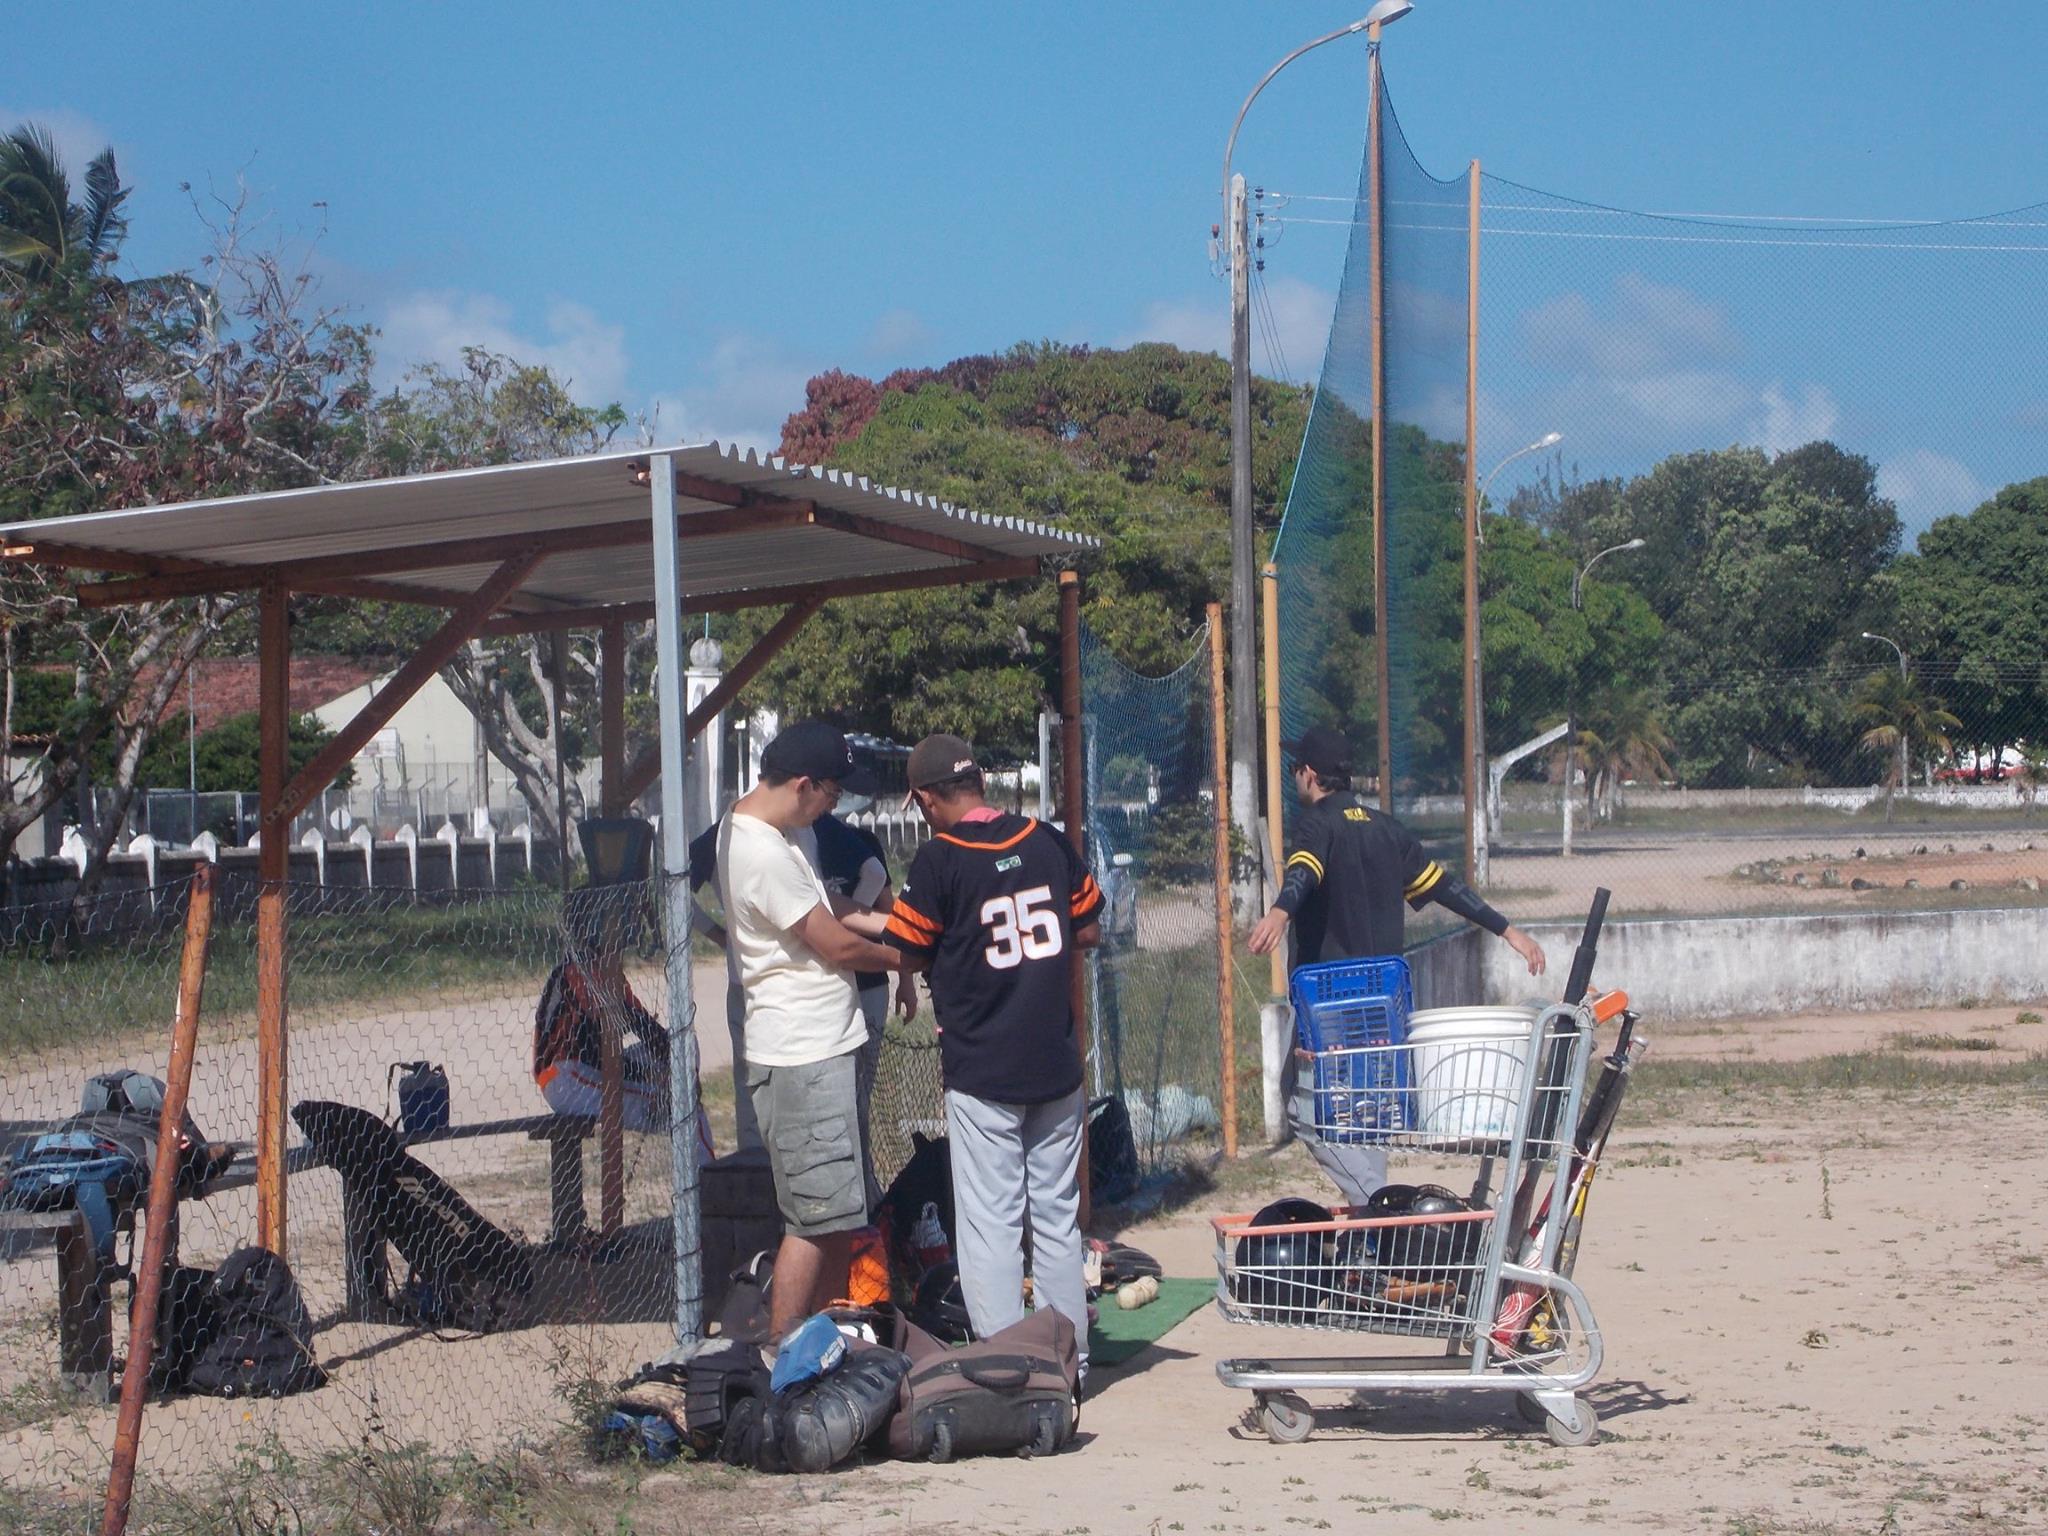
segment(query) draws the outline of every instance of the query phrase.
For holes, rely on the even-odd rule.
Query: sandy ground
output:
[[[2018,1091],[1979,1087],[1748,1102],[1709,1090],[1645,1096],[1625,1113],[1597,1188],[1578,1270],[1605,1334],[1608,1362],[1590,1395],[1605,1431],[1597,1446],[1560,1451],[1497,1397],[1308,1395],[1321,1412],[1307,1444],[1276,1446],[1246,1422],[1250,1394],[1220,1386],[1214,1364],[1227,1356],[1323,1352],[1331,1336],[1235,1327],[1207,1308],[1096,1385],[1075,1447],[1052,1463],[989,1459],[949,1467],[891,1464],[762,1485],[757,1524],[698,1526],[684,1481],[647,1483],[633,1512],[640,1530],[1081,1533],[1338,1530],[1434,1531],[1454,1521],[1502,1531],[1584,1528],[1728,1533],[2048,1531],[2048,1391],[2015,1303],[2039,1288],[2045,1241],[2032,1202],[2012,1200],[2015,1170],[2048,1167],[2048,1124]],[[563,1263],[547,1283],[583,1297],[578,1323],[451,1343],[361,1323],[321,1333],[334,1384],[302,1398],[245,1405],[190,1398],[150,1410],[145,1462],[204,1462],[271,1429],[300,1451],[412,1434],[481,1452],[558,1421],[577,1381],[621,1373],[664,1342],[656,1276],[667,1259],[658,1244],[606,1267]],[[2048,1047],[2048,1029],[2012,1008],[1722,1022],[1658,1035],[1652,1049],[1671,1056],[1778,1059],[1932,1042],[1935,1054],[1999,1062]],[[1209,1215],[1295,1192],[1329,1198],[1300,1147],[1244,1158],[1213,1197],[1124,1232],[1178,1275],[1214,1275]],[[102,1473],[112,1414],[98,1410],[0,1435],[0,1465],[9,1481],[91,1481]],[[1992,1053],[1946,1049],[1942,1036],[1992,1038]],[[13,1360],[33,1344],[16,1325],[0,1354]],[[302,1263],[323,1270],[307,1234]]]

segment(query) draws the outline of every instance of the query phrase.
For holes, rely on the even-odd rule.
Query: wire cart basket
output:
[[[1222,1383],[1254,1392],[1260,1426],[1276,1443],[1306,1440],[1316,1421],[1300,1391],[1386,1392],[1503,1391],[1561,1446],[1587,1445],[1598,1435],[1594,1411],[1579,1394],[1602,1367],[1602,1340],[1592,1306],[1571,1275],[1585,1193],[1633,1055],[1625,995],[1585,996],[1605,892],[1595,902],[1565,1001],[1538,1009],[1456,1011],[1477,1016],[1469,1029],[1452,1020],[1407,1033],[1405,970],[1371,977],[1393,1005],[1387,1016],[1367,1019],[1366,1044],[1329,1044],[1346,1036],[1345,1023],[1297,986],[1303,1074],[1312,1074],[1315,1130],[1325,1141],[1375,1143],[1471,1173],[1470,1197],[1436,1186],[1388,1186],[1364,1208],[1340,1208],[1328,1219],[1262,1225],[1245,1213],[1215,1217],[1218,1308],[1228,1320],[1265,1327],[1443,1340],[1441,1354],[1356,1355],[1333,1343],[1313,1356],[1238,1358],[1217,1363]],[[1597,1025],[1620,1015],[1622,1035],[1593,1094],[1585,1093]],[[1345,992],[1342,976],[1313,978],[1324,993]],[[1501,1201],[1487,1201],[1497,1168]]]

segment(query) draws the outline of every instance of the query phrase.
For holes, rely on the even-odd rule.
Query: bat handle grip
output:
[[[1600,934],[1611,893],[1608,888],[1600,887],[1595,890],[1582,938],[1576,949],[1563,1000],[1574,1007],[1582,1001],[1590,984]]]

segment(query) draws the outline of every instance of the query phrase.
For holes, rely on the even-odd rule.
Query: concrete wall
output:
[[[1611,922],[1603,929],[1594,985],[1623,987],[1644,1015],[1659,1018],[1710,1018],[1810,1011],[1953,1006],[1970,997],[1988,1002],[2023,1002],[2048,997],[2048,907],[1911,913],[1813,914]],[[1481,972],[1478,997],[1446,1000],[1515,1001],[1531,994],[1530,978],[1508,947],[1477,933],[1449,936],[1468,953],[1429,962],[1432,974],[1464,986],[1470,979],[1467,963]],[[1550,953],[1550,994],[1562,985],[1580,932],[1578,924],[1532,923],[1524,926]]]

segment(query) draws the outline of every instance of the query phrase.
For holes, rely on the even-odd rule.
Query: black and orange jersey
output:
[[[1301,810],[1293,829],[1278,905],[1293,917],[1296,964],[1400,954],[1404,946],[1404,902],[1418,910],[1431,900],[1499,935],[1508,921],[1478,898],[1428,854],[1412,832],[1390,813],[1367,807],[1355,792],[1336,792]]]
[[[1071,1008],[1070,981],[1074,933],[1098,921],[1103,899],[1097,883],[1064,835],[1032,819],[1001,812],[938,835],[916,855],[887,925],[890,940],[930,963],[930,988],[941,1036],[945,1086],[981,1098],[1004,1103],[1045,1103],[1071,1093],[1082,1079]]]

